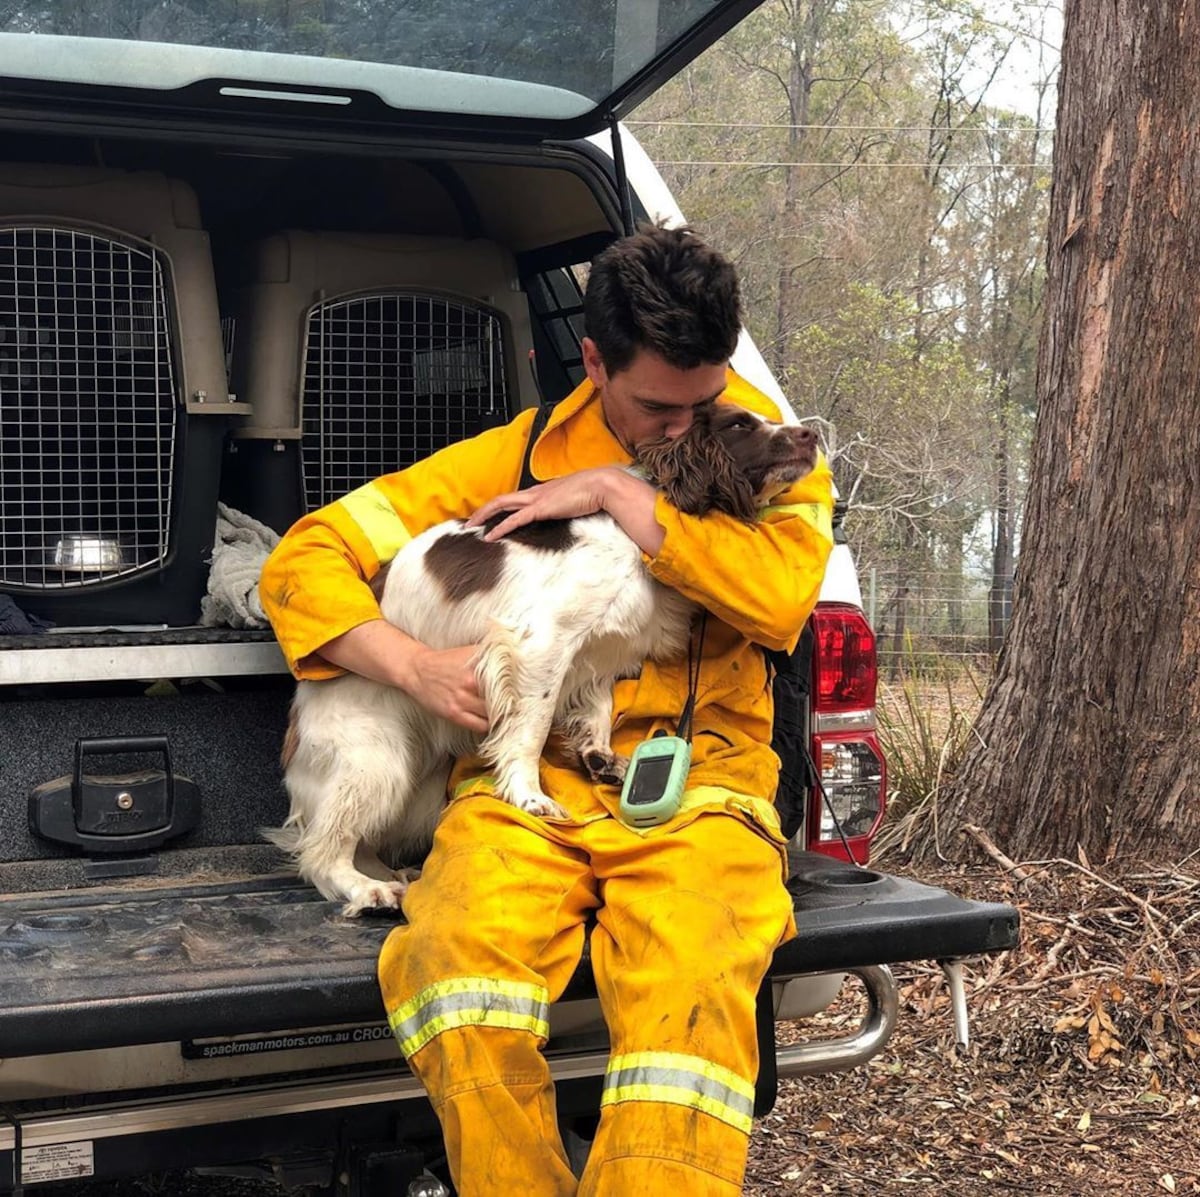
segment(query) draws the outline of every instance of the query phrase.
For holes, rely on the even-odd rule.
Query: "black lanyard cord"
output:
[[[701,617],[697,649],[693,660],[692,644],[690,637],[688,647],[688,696],[677,723],[677,735],[690,743],[693,718],[703,657],[703,648],[708,615],[707,610],[703,610]]]

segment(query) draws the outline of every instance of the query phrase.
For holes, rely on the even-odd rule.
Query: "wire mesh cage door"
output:
[[[303,358],[301,467],[306,508],[312,511],[381,475],[406,467],[446,446],[508,419],[509,410],[502,323],[496,314],[480,305],[426,293],[399,291],[337,299],[317,304],[308,315]]]
[[[0,227],[0,585],[17,589],[61,589],[105,581],[159,564],[168,556],[178,413],[174,336],[165,258],[154,247],[73,228],[26,225]]]

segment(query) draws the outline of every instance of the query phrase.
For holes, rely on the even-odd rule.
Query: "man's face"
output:
[[[704,365],[691,369],[678,369],[650,350],[639,350],[628,367],[614,374],[608,373],[594,341],[585,337],[582,342],[584,365],[590,380],[600,393],[605,419],[610,429],[625,449],[633,456],[639,446],[665,437],[676,438],[688,430],[697,407],[714,402],[726,387],[726,364]]]

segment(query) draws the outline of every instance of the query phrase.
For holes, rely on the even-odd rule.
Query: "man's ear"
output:
[[[600,389],[607,384],[609,375],[598,346],[591,338],[585,336],[581,340],[581,349],[583,364],[588,378],[594,387]]]

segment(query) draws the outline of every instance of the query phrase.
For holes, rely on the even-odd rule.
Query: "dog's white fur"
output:
[[[539,786],[538,763],[550,729],[556,727],[593,780],[619,785],[627,763],[611,751],[612,687],[617,678],[636,675],[645,659],[676,660],[686,652],[695,604],[654,580],[642,562],[641,551],[607,514],[570,520],[571,546],[563,552],[504,538],[503,569],[496,585],[448,600],[445,579],[429,569],[427,554],[442,538],[482,538],[483,532],[453,521],[435,526],[406,544],[391,564],[380,602],[383,617],[434,649],[480,643],[478,674],[491,729],[484,741],[434,715],[402,691],[354,675],[298,684],[284,757],[291,811],[283,827],[265,834],[294,855],[299,872],[328,898],[345,900],[344,913],[399,905],[413,871],[395,872],[380,860],[412,860],[427,848],[443,805],[450,758],[476,750],[493,768],[499,796],[534,815],[555,816],[564,812]],[[805,464],[764,480],[775,493],[812,467],[811,447]],[[771,437],[783,431],[751,416]]]

